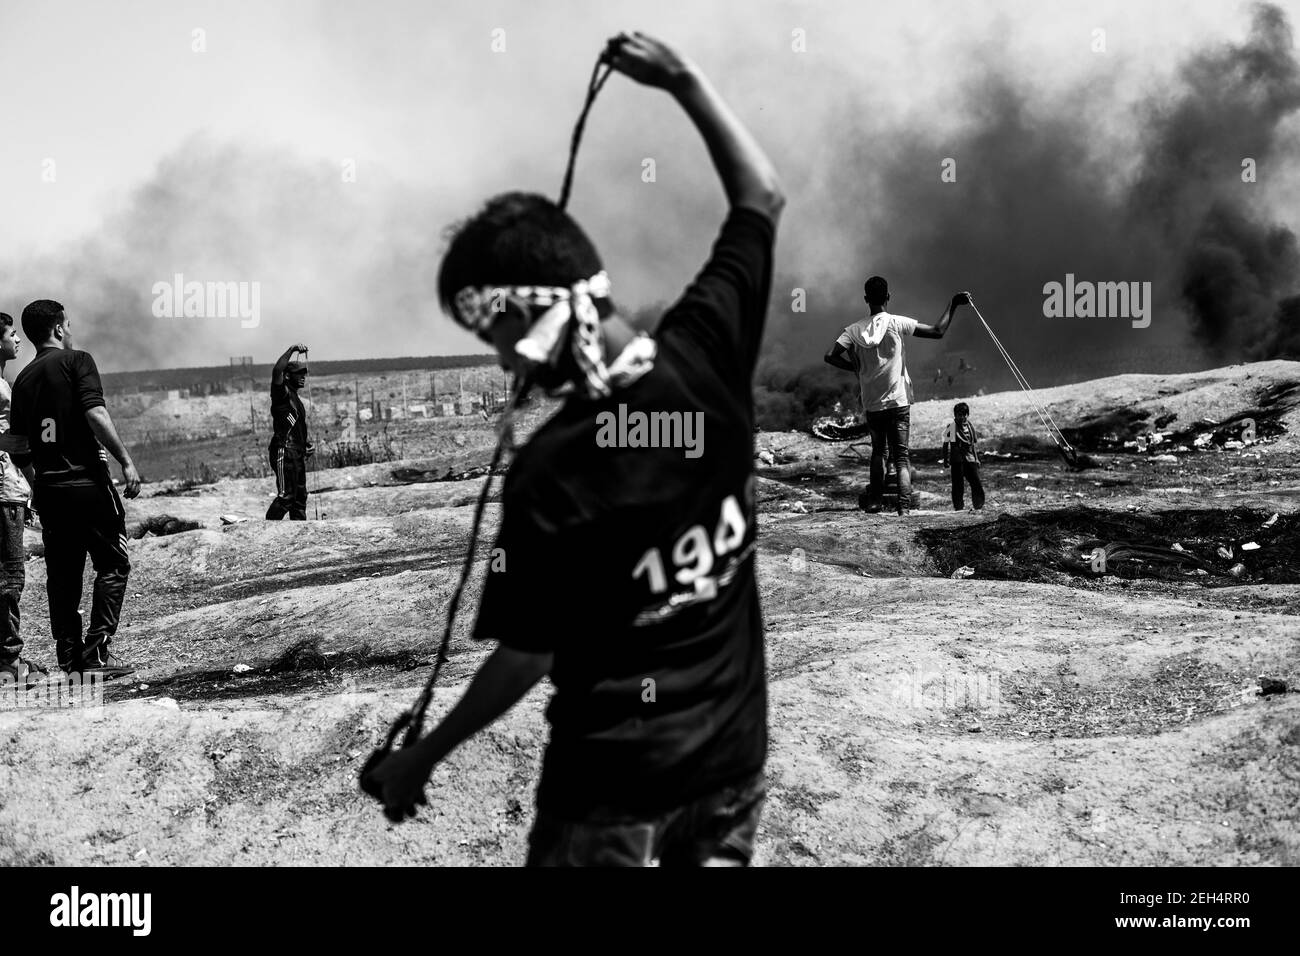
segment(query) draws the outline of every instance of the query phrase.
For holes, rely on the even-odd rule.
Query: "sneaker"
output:
[[[21,657],[9,665],[0,665],[0,673],[11,675],[13,684],[17,685],[21,684],[25,689],[30,689],[45,683],[48,679],[48,670],[41,665]]]
[[[88,661],[84,661],[81,670],[83,677],[87,675],[97,675],[104,681],[131,675],[137,671],[135,667],[123,661],[110,651],[103,650],[94,658]]]

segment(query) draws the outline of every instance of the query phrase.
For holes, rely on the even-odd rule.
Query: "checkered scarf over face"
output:
[[[579,281],[568,287],[540,286],[494,286],[466,287],[455,295],[454,318],[463,326],[488,341],[492,324],[503,312],[505,303],[513,303],[531,316],[541,312],[515,347],[516,352],[530,363],[554,368],[559,364],[566,341],[570,342],[570,353],[579,371],[578,381],[549,390],[553,396],[577,391],[589,398],[601,398],[610,394],[613,388],[629,384],[651,370],[656,349],[653,340],[644,334],[637,336],[610,365],[606,364],[600,330],[600,316],[594,300],[609,298],[611,281],[602,270],[591,278]]]

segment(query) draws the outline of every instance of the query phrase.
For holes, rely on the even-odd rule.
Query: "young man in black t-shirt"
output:
[[[72,348],[70,322],[60,303],[41,299],[28,305],[22,314],[23,331],[38,351],[17,377],[13,387],[10,434],[27,440],[28,455],[14,454],[17,465],[34,467],[33,506],[41,521],[51,625],[59,667],[66,672],[80,671],[107,679],[126,676],[135,671],[109,650],[118,625],[130,568],[126,546],[125,509],[111,479],[107,456],[110,452],[121,465],[127,499],[139,495],[141,479],[108,414],[97,368],[91,354]],[[89,625],[83,637],[80,607],[84,566],[88,554],[96,571]]]
[[[548,199],[517,193],[497,197],[453,238],[439,277],[440,297],[456,319],[493,343],[508,368],[569,399],[516,456],[506,480],[499,538],[506,566],[489,574],[474,630],[474,638],[499,642],[464,695],[433,732],[416,745],[391,755],[373,772],[392,820],[413,814],[433,767],[458,744],[503,713],[546,674],[556,688],[547,711],[552,733],[544,759],[528,861],[538,865],[748,864],[764,794],[763,770],[767,746],[764,634],[754,573],[755,534],[752,383],[770,289],[775,224],[784,202],[777,176],[762,150],[698,70],[662,43],[636,33],[616,40],[613,67],[643,84],[666,89],[681,103],[705,140],[732,207],[707,263],[649,339],[614,311],[598,254],[578,225]]]
[[[307,347],[299,343],[286,350],[274,365],[270,390],[272,426],[272,437],[268,449],[271,465],[276,478],[277,495],[265,516],[267,520],[281,520],[287,512],[291,520],[306,520],[307,487],[306,478],[306,461],[315,451],[308,437],[306,411],[297,393],[305,386],[308,370],[306,362],[290,361],[295,353],[307,354]]]

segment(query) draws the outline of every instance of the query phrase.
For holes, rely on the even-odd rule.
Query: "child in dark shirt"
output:
[[[969,481],[973,508],[978,511],[984,507],[985,497],[980,474],[980,462],[977,448],[978,436],[969,419],[969,406],[963,402],[954,405],[954,419],[946,426],[944,438],[944,458],[951,470],[952,482],[952,499],[954,510],[961,511],[964,505],[964,483]]]

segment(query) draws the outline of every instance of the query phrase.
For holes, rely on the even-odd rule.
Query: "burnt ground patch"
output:
[[[423,654],[413,650],[376,653],[367,645],[341,652],[321,652],[319,639],[308,639],[294,644],[274,657],[254,662],[246,672],[238,673],[229,668],[187,670],[149,681],[145,688],[149,696],[162,695],[181,701],[206,701],[233,700],[259,696],[290,695],[311,691],[340,693],[369,678],[390,677],[395,673],[410,673],[432,666],[434,651]],[[105,687],[105,700],[111,703],[140,697],[142,685],[131,682],[110,682]]]
[[[1001,516],[994,521],[959,527],[921,529],[917,536],[940,572],[946,575],[965,565],[974,568],[976,577],[1004,580],[1063,583],[1099,578],[1088,557],[1098,547],[1108,551],[1104,574],[1127,579],[1149,579],[1183,583],[1194,581],[1208,586],[1300,583],[1300,519],[1295,515],[1278,515],[1267,528],[1271,515],[1254,509],[1165,511],[1150,513],[1131,513],[1080,507]],[[1243,546],[1254,543],[1258,548],[1243,551]]]

